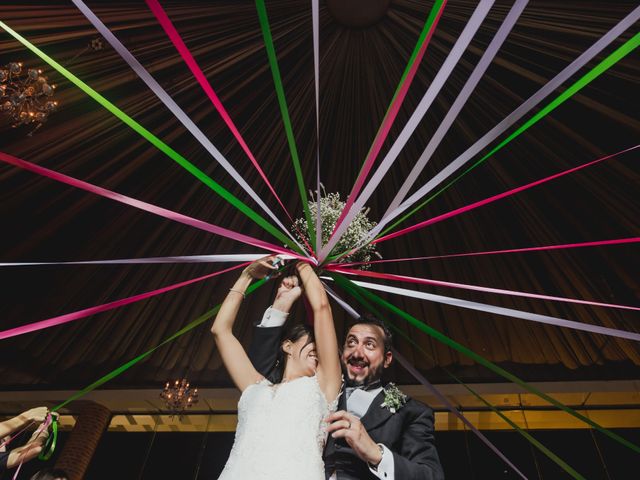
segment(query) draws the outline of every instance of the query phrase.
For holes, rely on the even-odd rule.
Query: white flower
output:
[[[390,383],[383,389],[384,393],[384,401],[380,406],[388,408],[391,413],[395,414],[399,408],[401,408],[406,402],[408,398],[405,394],[400,391],[394,383]]]
[[[367,218],[368,209],[362,209],[355,216],[339,241],[330,252],[330,256],[346,253],[358,247],[361,242],[366,239],[367,234],[376,224]],[[339,193],[325,193],[320,196],[321,235],[322,243],[327,243],[346,204],[340,198]],[[366,264],[355,268],[366,269],[370,267],[365,263],[370,262],[374,255],[381,258],[377,251],[376,245],[369,244],[361,246],[354,252],[341,258],[338,263],[362,263]],[[292,232],[297,239],[302,242],[311,242],[307,223],[305,218],[300,218],[294,221]],[[308,205],[312,221],[317,217],[318,201],[310,201]]]

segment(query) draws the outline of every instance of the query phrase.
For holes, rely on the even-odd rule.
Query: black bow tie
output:
[[[369,391],[374,390],[381,387],[381,382],[382,381],[378,380],[366,385],[362,385],[349,387],[346,387],[345,390],[347,398],[356,390],[360,390]]]

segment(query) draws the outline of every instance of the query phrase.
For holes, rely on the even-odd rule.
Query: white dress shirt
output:
[[[382,387],[368,391],[360,389],[354,389],[347,399],[347,410],[359,418],[363,417],[371,405],[374,399],[381,391]],[[394,480],[394,461],[392,452],[383,444],[378,444],[382,449],[382,458],[376,469],[369,467],[370,471],[377,477],[382,480]],[[288,313],[282,312],[270,306],[264,313],[261,321],[257,326],[261,328],[280,327],[287,321]],[[331,475],[330,480],[336,480],[336,472]]]

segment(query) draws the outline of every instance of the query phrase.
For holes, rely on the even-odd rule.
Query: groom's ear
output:
[[[393,359],[393,355],[391,350],[390,350],[385,353],[385,357],[383,365],[384,368],[388,368],[390,365]]]

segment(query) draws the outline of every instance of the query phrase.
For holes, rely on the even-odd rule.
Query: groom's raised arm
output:
[[[271,381],[275,380],[269,376],[273,371],[280,346],[280,341],[284,325],[292,308],[301,295],[301,290],[297,277],[293,276],[288,276],[281,281],[272,306],[266,310],[261,321],[254,329],[254,334],[248,352],[249,357],[257,371]]]
[[[288,316],[288,312],[282,312],[271,305],[264,313],[261,322],[254,327],[254,334],[248,350],[248,355],[257,371],[266,378],[268,378],[274,367],[278,353],[279,343],[286,320]]]

